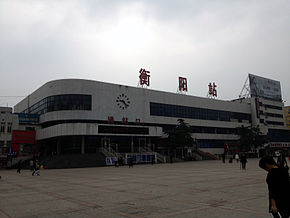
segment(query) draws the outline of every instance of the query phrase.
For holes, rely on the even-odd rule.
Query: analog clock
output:
[[[117,98],[116,101],[119,108],[123,110],[128,108],[130,104],[130,100],[128,96],[124,94],[120,94]]]

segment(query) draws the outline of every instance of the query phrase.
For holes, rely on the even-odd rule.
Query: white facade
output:
[[[267,135],[269,129],[286,130],[286,119],[284,111],[284,103],[281,101],[276,101],[268,99],[253,97],[252,98],[240,100],[243,102],[248,103],[251,105],[252,115],[252,126],[259,126],[260,130],[262,134]]]
[[[224,148],[211,146],[210,140],[223,141],[237,140],[238,136],[232,132],[236,127],[245,126],[250,126],[252,121],[256,122],[255,115],[256,108],[253,108],[253,102],[237,101],[225,101],[198,97],[127,86],[88,80],[72,79],[66,79],[48,82],[24,99],[14,107],[15,113],[31,113],[36,112],[37,104],[47,98],[55,96],[70,95],[82,95],[91,96],[91,108],[84,111],[82,107],[66,110],[54,108],[47,111],[39,111],[41,129],[37,130],[37,140],[44,140],[52,138],[75,135],[88,136],[118,136],[118,134],[99,133],[99,125],[122,126],[123,117],[128,119],[128,126],[132,126],[136,128],[148,127],[149,133],[145,135],[131,134],[122,134],[122,136],[149,137],[162,137],[165,126],[173,126],[177,124],[177,119],[182,118],[197,131],[193,131],[192,136],[199,141],[207,140],[210,146],[200,146],[204,151],[214,151],[211,153],[222,153]],[[108,117],[114,117],[115,124],[108,124]],[[140,121],[141,125],[137,125],[136,120]],[[198,111],[194,115],[192,111]],[[222,117],[217,118],[217,114]],[[162,109],[158,109],[159,105]]]
[[[0,127],[0,147],[4,147],[11,146],[12,134],[12,132],[13,130],[18,128],[18,116],[13,114],[12,113],[12,108],[6,107],[0,107],[0,122],[1,120]]]

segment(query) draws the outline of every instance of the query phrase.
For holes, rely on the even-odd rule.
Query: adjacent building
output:
[[[12,108],[8,107],[0,107],[0,122],[1,120],[0,127],[0,148],[5,147],[11,147],[12,134],[12,130],[14,129],[18,129],[18,116],[12,113]]]
[[[283,109],[285,109],[285,113],[286,125],[289,130],[290,128],[290,106],[288,106]]]

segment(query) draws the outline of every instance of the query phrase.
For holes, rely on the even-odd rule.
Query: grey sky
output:
[[[66,78],[82,78],[133,86],[137,86],[139,69],[142,67],[151,72],[151,89],[176,92],[178,84],[178,76],[187,77],[189,89],[188,94],[205,97],[208,90],[208,82],[215,82],[218,86],[218,98],[226,100],[237,98],[249,73],[281,81],[282,95],[286,105],[290,105],[290,47],[290,1],[284,0],[260,0],[252,1],[238,0],[234,1],[226,0],[183,0],[179,1],[167,0],[64,0],[0,0],[0,96],[26,96],[45,83],[51,80]],[[0,97],[0,106],[12,106],[22,98],[8,98]]]

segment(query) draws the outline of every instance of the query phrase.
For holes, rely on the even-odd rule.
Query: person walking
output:
[[[239,154],[237,152],[235,155],[236,162],[238,163],[239,161]]]
[[[34,168],[32,175],[33,177],[36,173],[36,175],[40,176],[39,172],[40,168],[40,165],[38,161],[34,161],[33,169]]]
[[[222,156],[222,162],[225,163],[225,153],[223,153]]]
[[[259,162],[259,167],[263,169],[268,172],[267,176],[266,181],[268,185],[269,199],[269,212],[275,217],[289,218],[290,216],[290,186],[288,170],[285,168],[280,168],[276,163],[272,156],[266,156],[262,158],[261,158]]]
[[[19,160],[18,164],[17,165],[17,173],[21,174],[19,173],[21,173],[22,165],[22,160]]]
[[[247,160],[246,154],[242,154],[241,159],[240,158],[241,165],[243,170],[246,170],[246,166]]]
[[[133,157],[129,157],[128,160],[129,169],[131,166],[133,169]]]

